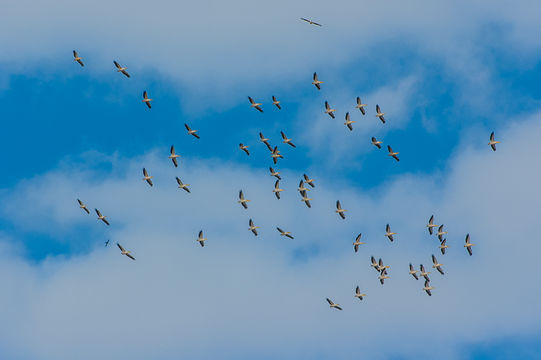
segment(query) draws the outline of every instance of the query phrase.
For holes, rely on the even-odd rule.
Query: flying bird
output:
[[[490,145],[493,151],[496,151],[496,144],[500,143],[499,141],[495,141],[494,138],[495,138],[494,133],[493,131],[490,136],[490,140],[488,144],[489,145]]]
[[[243,151],[248,155],[250,155],[249,151],[248,150],[248,146],[246,146],[241,143],[239,144],[239,148]]]
[[[434,222],[434,215],[432,215],[429,220],[428,224],[426,225],[428,229],[430,235],[434,234],[433,233],[433,228],[438,227],[438,225],[435,225]]]
[[[188,132],[188,134],[193,135],[195,138],[200,139],[200,137],[197,133],[198,130],[192,130],[189,125],[185,123],[184,125]]]
[[[133,260],[135,260],[135,258],[131,255],[130,251],[126,250],[117,242],[117,245],[120,250],[121,250],[121,254],[126,256]]]
[[[280,172],[276,171],[271,167],[269,167],[270,173],[270,175],[275,177],[279,180],[281,180],[281,177],[279,176]]]
[[[280,232],[280,236],[285,236],[291,239],[295,239],[294,238],[291,234],[290,232],[287,232],[278,227],[276,229]]]
[[[153,99],[149,98],[148,97],[148,96],[146,89],[143,93],[143,99],[142,101],[146,104],[149,109],[151,109],[151,101],[153,101]]]
[[[95,209],[95,211],[98,217],[98,220],[102,220],[106,225],[110,225],[111,224],[107,221],[106,216],[103,216],[98,209]]]
[[[105,244],[105,247],[109,247],[108,246],[110,242],[109,238],[104,244]]]
[[[310,191],[310,189],[306,188],[304,185],[304,181],[302,180],[300,180],[299,186],[297,190],[301,193],[301,196],[303,192]]]
[[[309,19],[303,18],[299,18],[302,20],[312,25],[320,26],[321,27],[322,25],[313,21]]]
[[[256,226],[255,226],[252,220],[253,219],[249,219],[249,229],[256,237],[258,234],[256,229],[260,227]]]
[[[439,273],[443,275],[444,273],[442,268],[440,267],[444,264],[439,263],[434,255],[432,255],[432,259],[433,265],[432,267],[436,269]]]
[[[369,265],[375,269],[375,270],[379,271],[378,268],[379,268],[379,264],[378,263],[374,257],[375,256],[371,256],[371,265]]]
[[[280,100],[279,102],[273,94],[272,98],[273,104],[274,105],[279,109],[281,109]]]
[[[357,252],[358,252],[358,249],[359,245],[364,244],[366,243],[360,241],[362,236],[362,233],[358,233],[360,234],[356,237],[354,244],[353,242],[354,247],[354,251]]]
[[[177,158],[181,157],[175,153],[175,150],[174,145],[171,145],[170,152],[170,156],[167,158],[171,159],[175,167],[178,167],[178,163]]]
[[[380,106],[378,105],[376,105],[376,117],[378,117],[382,122],[383,123],[385,124],[385,120],[384,115],[386,113],[381,112]]]
[[[365,116],[365,111],[364,107],[368,106],[367,105],[362,103],[360,97],[357,97],[356,100],[356,108],[359,109],[363,116],[364,114]]]
[[[310,177],[306,174],[303,174],[304,179],[306,183],[312,187],[315,187],[314,183],[313,185],[314,179],[308,178]]]
[[[450,247],[446,245],[446,239],[443,239],[441,242],[441,243],[439,247],[442,254],[443,255],[444,255],[447,248],[448,248]]]
[[[86,205],[80,200],[78,198],[77,200],[79,204],[79,207],[84,210],[87,214],[90,214],[90,212]]]
[[[283,158],[283,155],[281,155],[279,150],[278,149],[276,145],[273,150],[271,152],[271,156],[273,160],[273,163],[276,164],[278,158]]]
[[[384,281],[385,279],[389,279],[390,278],[387,273],[386,269],[383,269],[380,274],[380,276],[378,276],[378,278],[380,281],[381,285],[384,285]]]
[[[389,224],[386,224],[386,232],[384,236],[388,237],[388,238],[392,243],[394,240],[393,235],[395,235],[398,233],[391,232],[391,229]]]
[[[301,201],[303,201],[309,209],[310,208],[311,208],[310,200],[312,200],[312,199],[307,197],[307,195],[306,191],[301,191],[301,195],[302,197]]]
[[[336,203],[336,208],[335,212],[339,214],[339,216],[343,219],[345,219],[345,215],[344,213],[348,210],[342,209],[339,199]]]
[[[321,90],[320,84],[324,83],[323,82],[318,80],[318,76],[316,72],[314,72],[313,76],[313,80],[312,84],[316,86],[315,87],[319,90]]]
[[[334,113],[336,110],[331,108],[328,102],[329,101],[325,101],[325,113],[329,115],[330,117],[334,119],[335,117]]]
[[[82,67],[84,67],[84,63],[82,62],[82,58],[79,56],[77,51],[75,50],[73,50],[73,53],[74,61],[78,62]]]
[[[284,191],[282,190],[284,189],[280,189],[279,184],[280,180],[276,180],[275,185],[273,191],[277,199],[280,199],[280,192]]]
[[[420,264],[420,276],[425,277],[423,278],[426,278],[424,279],[429,281],[430,280],[428,276],[429,273],[430,275],[430,272],[425,271],[424,265],[422,264]]]
[[[208,240],[207,239],[203,237],[203,230],[199,230],[201,231],[199,232],[198,237],[196,241],[198,241],[202,248],[203,246],[204,248],[204,241]]]
[[[179,177],[176,177],[177,185],[178,183],[178,188],[182,189],[189,193],[190,193],[189,187],[188,189],[189,184],[184,184]]]
[[[351,132],[353,130],[352,125],[355,121],[353,121],[350,119],[350,115],[348,111],[345,116],[345,121],[344,125],[346,125]]]
[[[413,276],[416,280],[419,280],[419,276],[418,278],[417,273],[418,271],[414,269],[413,265],[410,262],[409,267],[409,274]]]
[[[422,290],[426,292],[430,297],[431,295],[431,290],[435,289],[431,286],[430,285],[430,280],[425,280],[424,286]]]
[[[381,144],[383,143],[382,141],[378,141],[375,137],[372,137],[371,142],[372,140],[372,144],[376,146],[379,149],[381,149]]]
[[[259,132],[260,141],[264,143],[267,147],[270,150],[268,151],[272,151],[272,148],[269,142],[269,139],[265,137],[264,136],[262,133],[263,132]]]
[[[359,300],[363,300],[363,297],[367,295],[365,294],[361,294],[360,289],[360,288],[358,285],[356,288],[354,297],[358,298]]]
[[[400,153],[398,152],[394,152],[390,146],[388,144],[388,150],[389,154],[388,155],[392,157],[397,161],[399,161],[399,158],[396,156]]]
[[[391,267],[387,265],[384,265],[384,264],[381,258],[378,261],[378,265],[377,269],[379,272],[383,272],[382,271],[387,269]]]
[[[126,70],[128,68],[124,67],[123,67],[115,60],[114,62],[113,60],[115,67],[116,65],[117,71],[117,72],[121,72],[123,74],[127,77],[130,78],[130,76]]]
[[[326,298],[326,301],[329,303],[330,307],[330,308],[334,308],[340,310],[342,310],[341,306],[339,304],[335,304],[333,301],[328,298]]]
[[[443,230],[444,225],[442,225],[444,224],[440,225],[436,234],[437,235],[439,240],[442,241],[443,239],[443,235],[447,234],[447,232]]]
[[[288,144],[293,147],[295,148],[296,146],[292,143],[292,139],[288,138],[287,137],[283,131],[280,132],[283,140],[283,143]]]
[[[239,198],[238,203],[240,203],[246,210],[248,207],[247,203],[251,200],[245,199],[242,189],[241,191],[240,189],[239,194]]]
[[[261,107],[259,107],[263,104],[259,103],[256,103],[249,95],[248,98],[251,104],[251,107],[256,109],[260,112],[262,113],[263,111]]]
[[[464,247],[466,248],[470,256],[472,256],[472,248],[470,248],[476,244],[471,243],[470,240],[470,236],[471,235],[467,234],[465,239],[465,243]]]
[[[147,171],[146,168],[143,168],[143,172],[144,178],[143,176],[142,180],[147,182],[152,188],[153,184],[152,180],[153,176],[149,176]]]

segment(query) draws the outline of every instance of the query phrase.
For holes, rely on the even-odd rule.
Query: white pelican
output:
[[[202,248],[203,246],[204,248],[204,241],[205,241],[208,239],[203,237],[203,230],[200,230],[199,235],[198,233],[198,237],[196,241],[198,241]]]
[[[272,98],[273,104],[274,105],[279,109],[281,109],[280,100],[279,102],[273,94]]]
[[[438,227],[438,225],[434,224],[434,215],[432,215],[429,220],[428,224],[426,226],[428,229],[430,235],[434,234],[433,233],[433,228]]]
[[[148,97],[148,96],[146,89],[143,93],[143,99],[142,101],[146,104],[149,109],[151,109],[151,101],[153,101],[153,99],[149,98]]]
[[[331,108],[328,102],[329,101],[325,101],[325,113],[329,115],[330,117],[334,119],[335,117],[334,113],[336,110]]]
[[[372,137],[371,140],[372,144],[376,146],[379,149],[381,149],[381,144],[383,143],[382,141],[378,141],[375,137]]]
[[[343,219],[345,219],[345,212],[348,210],[342,209],[339,199],[336,203],[336,208],[335,212],[339,214],[339,216]]]
[[[192,130],[189,125],[185,123],[184,125],[188,132],[188,134],[193,135],[195,138],[200,139],[200,137],[197,133],[198,130]]]
[[[256,109],[260,112],[263,112],[262,108],[259,106],[263,105],[260,103],[256,103],[249,95],[248,98],[251,104],[251,107]]]
[[[470,256],[472,256],[472,251],[471,247],[475,245],[476,244],[470,243],[470,236],[471,235],[467,234],[465,240],[465,244],[464,246],[467,250]]]
[[[275,177],[280,180],[281,180],[281,177],[279,176],[280,172],[276,171],[271,167],[269,167],[270,173],[270,175]]]
[[[353,130],[352,125],[352,124],[357,121],[353,121],[350,119],[350,115],[348,111],[345,116],[345,121],[344,125],[346,125],[351,132]]]
[[[301,193],[302,196],[302,192],[309,191],[310,191],[310,189],[305,187],[304,185],[304,181],[302,180],[300,180],[299,186],[297,190]]]
[[[365,294],[361,294],[360,289],[360,288],[358,285],[356,288],[354,297],[358,298],[359,300],[363,300],[363,297],[367,295]]]
[[[356,100],[356,108],[359,109],[362,114],[365,115],[365,111],[364,107],[368,106],[367,105],[362,103],[360,97],[357,97]]]
[[[288,138],[287,137],[283,131],[280,132],[283,140],[283,143],[288,144],[293,147],[295,148],[296,146],[292,143],[292,139]]]
[[[386,269],[383,269],[380,274],[380,276],[378,276],[378,280],[379,279],[381,284],[383,285],[385,279],[389,279],[390,278],[387,273]]]
[[[79,207],[84,210],[87,214],[90,214],[90,212],[86,205],[80,200],[78,198],[77,200],[79,204]]]
[[[493,151],[496,151],[496,144],[500,143],[499,141],[495,141],[494,138],[494,132],[492,132],[490,136],[490,140],[488,144],[489,145],[490,145]]]
[[[397,161],[399,161],[399,159],[397,155],[400,153],[398,152],[394,152],[390,146],[388,144],[388,150],[389,154],[388,155],[392,157]]]
[[[170,152],[170,156],[167,158],[171,159],[175,167],[178,167],[178,163],[177,158],[181,157],[175,153],[175,150],[174,145],[171,145]]]
[[[242,144],[244,143],[240,143],[239,146],[240,149],[244,151],[247,155],[251,155],[250,154],[248,150],[248,146],[244,145]]]
[[[409,274],[413,276],[417,281],[420,278],[417,275],[417,273],[418,271],[414,269],[413,265],[410,262],[409,267]]]
[[[153,183],[151,179],[154,177],[150,176],[149,176],[147,171],[146,168],[143,168],[143,172],[144,178],[143,176],[142,180],[147,182],[152,188],[153,184]]]
[[[330,307],[330,308],[334,308],[339,310],[343,310],[342,309],[339,304],[335,304],[333,301],[328,298],[326,298],[326,301],[329,303]]]
[[[123,74],[127,77],[130,78],[130,76],[126,70],[127,69],[126,67],[122,67],[115,59],[113,62],[117,69],[117,72],[121,72]]]
[[[432,255],[432,259],[433,265],[432,267],[434,268],[443,275],[444,273],[442,268],[440,267],[444,264],[439,263],[434,255]]]
[[[273,160],[273,163],[276,164],[278,158],[283,158],[283,155],[281,155],[279,150],[278,149],[276,145],[273,150],[271,152],[271,156]]]
[[[285,236],[291,239],[295,239],[294,238],[291,234],[290,232],[287,232],[278,227],[276,229],[280,232],[280,236]]]
[[[256,226],[255,226],[252,220],[253,219],[249,219],[249,229],[256,237],[258,234],[256,229],[260,227]]]
[[[424,278],[426,278],[424,279],[429,281],[428,273],[429,274],[431,273],[426,271],[425,270],[424,265],[422,264],[420,264],[420,275],[424,277]]]
[[[395,235],[398,233],[391,232],[391,229],[389,224],[386,224],[386,232],[384,236],[388,237],[388,238],[392,243],[394,240],[393,235]]]
[[[440,225],[436,234],[438,237],[441,242],[443,239],[443,235],[447,234],[447,232],[443,230],[444,225],[442,225],[444,224]]]
[[[379,257],[377,270],[381,272],[382,271],[387,269],[391,267],[387,265],[384,265],[382,259],[380,258]]]
[[[314,179],[308,178],[310,177],[306,174],[303,174],[304,179],[306,183],[312,187],[315,187],[314,183],[313,185]]]
[[[182,189],[189,193],[190,193],[189,187],[188,189],[189,184],[184,184],[179,177],[176,177],[177,185],[178,183],[178,188]]]
[[[375,270],[379,271],[378,268],[379,268],[379,264],[378,263],[374,257],[375,256],[371,256],[371,265],[369,265],[375,269]]]
[[[98,220],[102,220],[106,225],[110,225],[106,218],[106,216],[103,216],[99,210],[97,209],[95,209],[95,211],[98,217]]]
[[[318,90],[321,90],[320,84],[324,83],[323,82],[318,80],[318,76],[316,72],[314,72],[313,76],[313,80],[312,84],[315,85]]]
[[[84,66],[84,62],[83,64],[82,59],[78,54],[76,50],[73,50],[74,61],[78,62],[83,68]]]
[[[360,234],[356,237],[354,244],[353,242],[354,247],[354,251],[357,252],[358,252],[358,246],[366,243],[360,241],[362,236],[362,233],[358,233]]]
[[[306,191],[301,191],[301,195],[302,197],[301,201],[303,201],[309,209],[310,208],[311,208],[310,200],[312,200],[312,198],[308,198],[307,195]]]
[[[430,286],[430,282],[429,280],[425,280],[424,286],[422,290],[426,292],[430,297],[431,295],[431,290],[435,289],[433,288],[435,287]]]
[[[239,198],[238,203],[240,203],[246,210],[248,207],[247,203],[251,200],[245,199],[242,189],[241,191],[240,189],[239,194]]]
[[[280,192],[284,191],[282,190],[284,189],[280,189],[279,184],[280,180],[276,180],[275,185],[273,191],[277,199],[280,199]]]
[[[382,122],[383,123],[385,124],[385,120],[384,115],[386,113],[381,112],[380,106],[378,105],[376,105],[376,117],[378,117]]]
[[[120,250],[121,250],[121,254],[126,256],[133,260],[135,260],[135,258],[131,255],[130,251],[125,250],[117,241],[117,245]]]
[[[303,18],[299,18],[302,20],[312,25],[320,26],[321,27],[322,25],[313,21],[309,19]]]
[[[447,248],[448,248],[450,247],[446,245],[446,239],[443,239],[439,247],[442,254],[443,255],[444,255]]]
[[[259,132],[260,141],[264,143],[267,147],[270,150],[268,151],[272,151],[272,148],[269,142],[269,139],[265,137],[264,136],[262,133],[263,132]]]

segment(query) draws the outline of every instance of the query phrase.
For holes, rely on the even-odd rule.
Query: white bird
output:
[[[97,209],[95,209],[95,211],[98,217],[98,220],[102,220],[106,225],[110,225],[106,218],[106,216],[103,216],[99,210]]]
[[[279,102],[273,94],[272,98],[273,104],[274,105],[279,109],[281,109],[280,100]]]
[[[279,184],[280,180],[276,180],[275,185],[273,191],[277,199],[280,199],[280,192],[284,191],[282,190],[284,189],[280,189]]]
[[[275,177],[280,180],[281,180],[281,177],[279,176],[280,172],[276,171],[271,167],[269,167],[270,173],[270,175]]]
[[[312,84],[315,85],[318,90],[321,90],[320,84],[324,83],[323,82],[318,80],[318,76],[316,72],[314,72],[313,76],[313,80]]]
[[[358,252],[358,246],[366,243],[360,241],[362,236],[362,233],[358,233],[360,234],[356,237],[354,244],[353,242],[354,247],[354,251],[357,252]]]
[[[264,143],[267,147],[270,150],[268,151],[272,151],[272,148],[269,142],[269,139],[265,137],[264,136],[262,133],[263,132],[259,132],[260,141]]]
[[[278,227],[276,229],[280,232],[280,236],[285,236],[291,239],[295,239],[294,238],[291,234],[290,232],[287,232]]]
[[[340,310],[342,310],[341,306],[339,304],[335,304],[333,301],[328,298],[326,298],[326,301],[329,303],[330,307],[330,308],[334,308]]]
[[[436,234],[438,237],[441,242],[443,239],[443,235],[447,234],[447,232],[443,230],[444,225],[442,225],[444,224],[440,225]]]
[[[314,180],[315,179],[311,179],[307,174],[303,174],[304,179],[306,183],[312,187],[315,187],[314,182],[313,184]]]
[[[188,132],[188,134],[193,135],[195,138],[200,139],[200,137],[197,133],[198,130],[192,130],[189,125],[185,123],[184,125]]]
[[[259,107],[263,104],[259,103],[256,103],[249,95],[248,98],[251,104],[251,107],[256,109],[260,112],[262,113],[263,111],[261,107]]]
[[[348,210],[342,209],[341,204],[339,200],[337,200],[336,204],[336,208],[335,212],[339,214],[339,216],[343,219],[345,219],[345,212]]]
[[[202,248],[203,246],[204,248],[204,241],[205,241],[208,239],[203,237],[203,230],[200,230],[199,235],[198,233],[198,237],[196,241],[198,241]]]
[[[388,155],[392,157],[397,161],[399,161],[399,159],[397,155],[400,153],[398,152],[394,152],[391,147],[391,146],[388,145],[388,150],[389,154]]]
[[[167,158],[171,159],[175,167],[178,167],[178,162],[177,158],[181,157],[175,153],[175,150],[174,145],[171,145],[170,152],[170,156]]]
[[[244,151],[247,155],[251,155],[250,154],[248,150],[248,147],[250,147],[242,144],[244,143],[240,143],[239,146],[240,149]]]
[[[299,186],[297,190],[301,193],[302,196],[302,192],[309,191],[310,191],[310,189],[305,187],[304,185],[304,181],[302,180],[300,180]]]
[[[239,198],[238,203],[240,203],[246,210],[248,207],[247,203],[251,200],[245,199],[242,189],[241,191],[240,189],[239,194]]]
[[[288,144],[293,147],[295,148],[296,146],[292,143],[292,139],[288,138],[287,137],[283,131],[281,131],[281,135],[283,140],[283,143]]]
[[[153,101],[153,99],[149,98],[148,99],[148,95],[146,89],[143,93],[143,101],[147,106],[150,110],[151,108],[151,101]]]
[[[494,132],[492,132],[490,136],[490,140],[488,144],[489,145],[490,145],[493,151],[496,151],[496,144],[500,143],[499,141],[495,141],[494,138]]]
[[[279,150],[278,149],[276,145],[273,150],[271,152],[271,156],[273,160],[273,163],[276,164],[278,158],[283,158],[283,155],[281,155]]]
[[[382,122],[383,123],[385,124],[385,119],[384,117],[385,113],[381,112],[380,106],[378,105],[376,105],[376,117],[378,117]]]
[[[147,172],[146,168],[143,168],[143,172],[144,178],[143,176],[142,180],[147,182],[152,188],[153,184],[152,180],[153,176],[149,176],[148,172]]]
[[[344,125],[346,125],[351,132],[353,130],[352,125],[355,121],[353,121],[350,119],[350,115],[348,111],[345,116],[345,121]]]
[[[77,51],[75,50],[73,50],[74,61],[78,62],[82,67],[84,67],[84,63],[82,62],[82,58],[79,56]]]
[[[430,235],[434,234],[433,233],[433,228],[435,228],[439,226],[435,224],[434,223],[434,215],[432,215],[429,220],[428,224],[426,226],[428,229]]]
[[[467,250],[470,256],[472,256],[472,248],[470,248],[476,244],[470,243],[470,236],[471,235],[467,234],[465,240],[465,244],[464,246]]]
[[[381,258],[378,261],[378,265],[377,269],[379,272],[383,272],[382,271],[387,269],[391,267],[388,265],[384,265],[384,264]]]
[[[414,269],[413,265],[410,262],[409,267],[409,274],[411,275],[417,280],[419,279],[417,275],[417,273],[418,271]]]
[[[115,59],[113,62],[117,69],[117,72],[121,72],[123,74],[127,77],[130,78],[130,76],[126,70],[127,69],[126,67],[122,67]]]
[[[365,294],[361,294],[360,289],[360,288],[358,285],[356,288],[354,297],[358,298],[359,300],[363,300],[363,297],[367,295]]]
[[[360,97],[357,97],[356,100],[356,108],[359,109],[362,114],[365,115],[365,111],[364,107],[368,106],[367,105],[362,103]]]
[[[376,146],[379,149],[381,149],[381,144],[383,143],[382,141],[378,141],[375,137],[372,137],[371,140],[372,144]]]
[[[79,204],[79,207],[84,210],[87,214],[90,214],[90,212],[86,205],[80,200],[78,198],[77,200]]]
[[[135,258],[131,255],[130,251],[126,250],[117,242],[117,245],[120,250],[121,250],[121,254],[126,256],[133,260],[135,260]]]
[[[429,280],[428,274],[430,274],[430,272],[425,271],[424,265],[422,264],[420,264],[420,276],[422,276],[426,279],[424,280]]]
[[[432,259],[433,265],[432,267],[434,268],[443,275],[444,273],[442,268],[440,267],[444,265],[440,263],[439,263],[434,255],[432,255]]]
[[[393,235],[395,235],[398,233],[391,232],[391,229],[389,224],[386,224],[386,232],[384,236],[388,237],[388,238],[392,243],[394,240]]]
[[[179,177],[176,177],[177,185],[178,183],[178,188],[182,189],[189,193],[190,193],[189,187],[188,189],[189,184],[184,184]]]
[[[375,256],[371,256],[371,265],[369,265],[375,269],[375,270],[379,271],[378,268],[379,268],[379,264],[378,263],[374,257]]]
[[[378,280],[379,279],[381,284],[383,285],[385,279],[389,279],[390,278],[387,274],[387,273],[386,269],[383,269],[380,274],[380,276],[378,276]]]
[[[444,255],[447,248],[449,248],[448,244],[447,246],[446,243],[446,239],[443,239],[439,247],[442,254],[443,255]]]
[[[321,27],[322,25],[313,21],[309,19],[303,18],[299,18],[302,20],[312,25],[320,26]]]
[[[336,110],[331,108],[328,102],[329,101],[325,101],[325,113],[329,115],[330,117],[334,119],[335,117],[334,113]]]
[[[430,297],[431,295],[431,290],[435,289],[433,288],[435,287],[430,286],[430,282],[429,280],[425,280],[424,286],[422,290],[426,292]]]
[[[306,191],[301,191],[301,195],[302,197],[301,201],[303,201],[309,209],[310,208],[311,208],[310,200],[314,200],[312,198],[308,198],[307,195]]]
[[[256,226],[255,226],[252,220],[253,219],[249,219],[249,229],[256,237],[258,234],[256,229],[260,227]]]

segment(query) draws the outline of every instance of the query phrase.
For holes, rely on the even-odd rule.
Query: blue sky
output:
[[[536,284],[538,242],[531,230],[538,222],[540,164],[534,160],[541,129],[541,47],[537,17],[541,5],[529,0],[514,8],[485,1],[438,4],[416,1],[406,6],[398,1],[375,4],[310,2],[255,4],[242,1],[185,4],[160,0],[153,8],[142,2],[104,1],[82,4],[53,0],[49,16],[42,7],[10,2],[0,17],[12,34],[0,34],[0,99],[4,124],[0,144],[4,171],[0,181],[0,281],[5,289],[0,296],[0,357],[8,359],[179,358],[269,359],[273,358],[352,359],[362,354],[376,359],[432,357],[435,352],[442,359],[540,358],[540,289]],[[408,263],[430,265],[431,253],[444,263],[446,275],[432,274],[433,296],[429,298],[407,271]],[[448,252],[441,257],[436,240],[428,235],[425,224],[432,213],[448,230]],[[295,189],[304,172],[316,179],[311,210],[305,207]],[[372,254],[391,265],[390,278],[382,287],[369,265]],[[77,197],[110,217],[110,228],[78,209]],[[260,131],[285,154],[275,167],[257,135]],[[271,165],[281,171],[283,194],[278,202],[272,193],[274,182],[267,169]],[[120,242],[135,254],[135,263],[121,256],[117,248],[102,246],[105,240]],[[176,170],[167,157],[172,143],[182,157]],[[392,245],[382,236],[388,222],[399,235]],[[469,257],[462,246],[466,232],[472,235],[474,256]],[[486,145],[491,130],[502,142],[495,153]],[[360,231],[366,244],[355,254],[350,245]],[[143,166],[155,177],[153,189],[141,181]],[[246,211],[236,203],[239,188],[251,201]],[[337,198],[348,211],[343,221],[333,211]],[[113,59],[128,67],[129,79],[114,71]],[[366,117],[354,108],[357,95],[368,104]],[[175,175],[191,186],[192,194],[176,189]],[[387,114],[385,126],[374,116],[377,102]],[[250,108],[247,95],[264,104],[262,114]],[[325,99],[337,110],[335,120],[323,113]],[[361,304],[352,295],[357,284],[368,294]],[[343,313],[327,308],[326,296],[343,305]],[[154,99],[151,111],[140,100],[144,89]],[[324,82],[320,92],[310,83],[314,70]],[[294,241],[278,236],[277,225],[295,234]],[[201,249],[194,239],[203,228],[208,245]],[[250,218],[261,228],[257,239],[247,229]],[[186,134],[184,122],[200,132],[200,141]],[[387,156],[387,144],[400,153],[399,164]],[[280,130],[293,139],[296,149],[281,143]],[[355,121],[352,133],[343,124],[347,110]],[[324,24],[321,29],[299,21],[308,16]],[[372,135],[385,142],[381,151],[369,143]],[[84,69],[72,60],[73,48],[83,57]],[[237,148],[240,142],[250,146],[250,157]],[[271,95],[281,100],[282,110],[272,107]]]

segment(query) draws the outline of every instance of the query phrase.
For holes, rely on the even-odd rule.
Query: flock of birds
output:
[[[438,225],[434,223],[434,215],[432,215],[426,226],[430,235],[436,235],[440,243],[439,248],[443,257],[448,247],[445,236],[444,225]],[[431,297],[433,288],[430,283],[429,273],[421,263],[418,271],[410,262],[409,267],[409,274],[416,280],[425,278],[423,290]],[[312,198],[307,197],[308,191],[315,187],[314,180],[304,173],[297,190],[301,196],[301,200],[310,209]],[[379,274],[378,278],[382,286],[389,277],[390,265],[384,265],[383,259],[376,260],[372,255],[370,264]],[[274,165],[283,157],[277,146],[272,147],[268,139],[259,131],[260,141],[267,146]],[[277,199],[281,199],[280,172],[269,166],[270,175],[277,179],[272,191]],[[248,204],[251,200],[245,197],[243,190],[239,190],[238,202],[244,209],[248,209]],[[443,265],[432,254],[432,267],[444,276]],[[345,219],[347,210],[343,208],[339,200],[337,200],[335,211],[341,219]],[[174,146],[172,144],[169,156],[175,168],[178,167],[178,159],[180,155],[176,154]],[[324,102],[324,113],[335,119],[336,110],[331,107],[328,101]],[[115,59],[113,63],[117,71],[130,79],[127,67],[121,66]],[[262,103],[256,102],[252,97],[248,96],[250,106],[261,113],[263,113]],[[361,98],[357,96],[355,107],[364,116],[366,112],[365,108],[367,104],[362,103]],[[473,254],[472,249],[474,244],[470,242],[470,235],[466,234],[464,247],[470,256]],[[312,83],[319,92],[323,83],[315,71],[312,78]],[[375,116],[384,124],[386,124],[385,114],[377,103]],[[352,132],[354,122],[351,118],[350,113],[346,111],[344,124]],[[397,233],[391,231],[390,224],[386,224],[385,235],[392,243]],[[143,176],[142,180],[152,187],[153,181],[146,168],[143,168]],[[281,130],[282,143],[297,148],[291,138],[287,137],[285,133]],[[248,230],[252,232],[254,236],[258,236],[258,227],[250,217]],[[362,232],[353,241],[354,253],[358,252],[360,245],[365,244],[361,242]],[[150,109],[152,100],[145,89],[141,101]],[[117,243],[120,253],[133,260],[136,258],[119,243]],[[488,144],[494,152],[498,143],[495,139],[494,131],[490,135]],[[184,184],[180,178],[176,177],[178,188],[190,193],[189,184]],[[204,236],[203,230],[200,230],[196,240],[203,248],[207,240]],[[188,134],[200,140],[197,130],[193,130],[188,124],[184,124]],[[106,217],[96,208],[97,219],[110,226],[110,224]],[[74,49],[73,54],[74,60],[84,68],[83,59]],[[398,153],[388,145],[388,155],[399,162]],[[276,227],[280,235],[294,240],[292,233]],[[362,293],[358,285],[355,290],[354,297],[362,301],[366,294]],[[332,301],[330,298],[325,298],[331,308],[342,310],[341,305]],[[370,142],[380,150],[383,142],[372,137]],[[80,208],[90,215],[90,211],[85,203],[77,199]],[[239,143],[239,149],[249,156],[249,146]],[[280,101],[272,95],[272,105],[281,110]],[[302,18],[300,19],[312,25],[318,26],[322,25],[309,19]],[[105,246],[109,246],[109,240],[106,240]],[[306,183],[310,188],[305,187]]]

